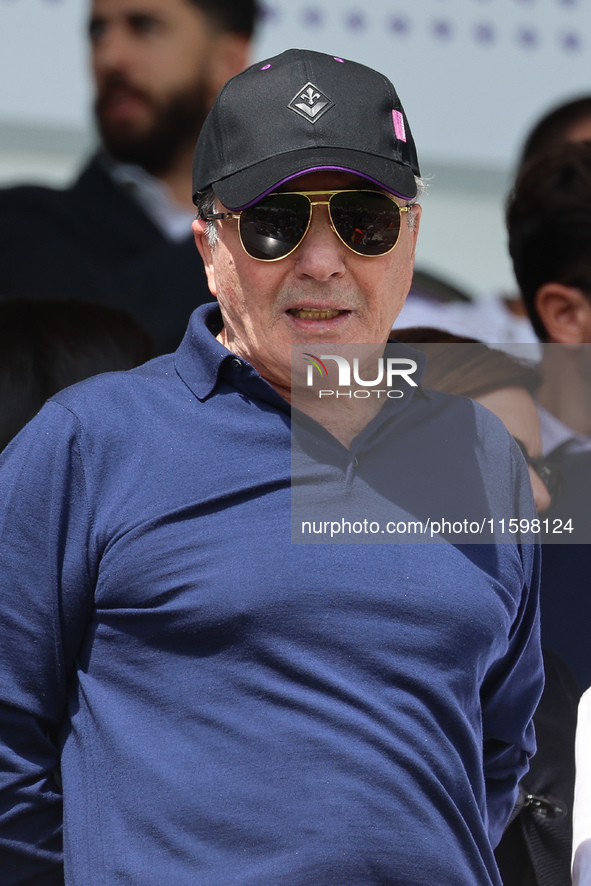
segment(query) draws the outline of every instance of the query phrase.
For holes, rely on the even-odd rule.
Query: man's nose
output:
[[[338,237],[332,228],[330,223],[327,205],[314,205],[310,227],[302,242],[295,251],[295,271],[298,276],[307,277],[322,282],[343,276],[346,269],[345,261],[347,248]]]

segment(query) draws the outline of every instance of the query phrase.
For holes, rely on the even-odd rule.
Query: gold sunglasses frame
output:
[[[378,194],[388,198],[397,208],[400,213],[412,210],[412,203],[401,206],[397,203],[393,196],[382,191],[355,188],[351,189],[323,190],[300,192],[273,192],[265,196],[271,197],[276,196],[304,196],[309,200],[310,208],[307,226],[298,243],[284,255],[274,258],[260,258],[252,255],[246,248],[242,239],[241,224],[241,218],[243,210],[236,212],[211,213],[204,217],[205,221],[238,219],[238,231],[241,245],[245,253],[256,261],[267,262],[273,262],[280,261],[290,256],[301,244],[305,238],[311,226],[314,206],[319,205],[327,205],[329,221],[331,228],[340,241],[354,254],[366,258],[380,258],[390,253],[397,246],[400,236],[400,232],[402,225],[400,225],[397,238],[393,245],[386,251],[377,255],[367,255],[356,250],[343,239],[338,232],[333,221],[330,204],[333,196],[343,193],[368,193],[373,195]],[[311,197],[324,196],[329,198],[324,200],[312,200]]]

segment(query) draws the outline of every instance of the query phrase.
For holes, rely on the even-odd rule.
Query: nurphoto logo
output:
[[[336,382],[331,389],[319,389],[317,398],[322,399],[326,397],[366,399],[373,395],[379,397],[384,396],[394,400],[404,397],[404,391],[394,387],[395,381],[398,385],[402,381],[411,387],[417,387],[417,383],[412,377],[419,367],[414,359],[402,357],[378,357],[369,377],[367,377],[368,369],[366,360],[361,369],[359,357],[354,357],[351,361],[342,355],[332,354],[323,354],[316,356],[305,352],[303,359],[308,363],[306,385],[313,388],[315,379],[315,369],[322,380],[336,377]],[[337,365],[328,367],[325,361],[333,361]]]

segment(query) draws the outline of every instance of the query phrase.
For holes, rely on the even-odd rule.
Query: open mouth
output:
[[[324,309],[302,308],[294,308],[288,310],[288,313],[297,318],[303,320],[324,321],[332,319],[349,312],[337,309]]]

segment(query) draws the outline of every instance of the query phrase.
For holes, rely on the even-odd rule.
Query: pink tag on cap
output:
[[[407,141],[405,129],[403,116],[401,112],[397,110],[393,110],[392,113],[394,129],[396,137],[401,141],[405,142]]]

